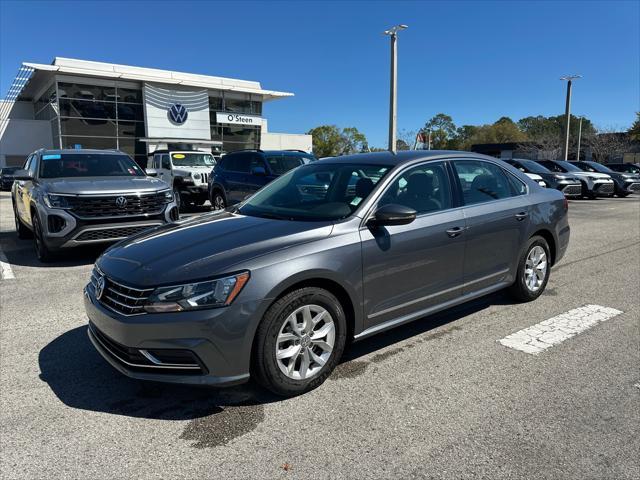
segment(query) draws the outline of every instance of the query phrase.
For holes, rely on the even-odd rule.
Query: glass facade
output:
[[[90,78],[83,82],[71,82],[58,79],[35,103],[35,118],[39,120],[50,120],[52,130],[54,148],[77,148],[118,149],[128,154],[144,167],[147,162],[147,151],[146,144],[140,140],[146,136],[145,128],[142,86],[135,88],[129,83],[98,81],[101,85],[91,84]],[[227,124],[217,124],[216,112],[224,112],[258,116],[262,115],[262,96],[245,93],[209,91],[209,100],[211,139],[223,142],[222,149],[223,153],[244,149],[256,149],[260,147],[261,133],[261,126],[254,126]]]
[[[260,96],[235,92],[211,92],[209,98],[210,119],[211,131],[211,139],[223,142],[222,151],[226,153],[237,150],[248,149],[256,149],[260,148],[261,126],[255,126],[237,125],[229,124],[221,124],[217,123],[216,112],[224,112],[237,113],[249,115],[261,116],[262,112],[262,100]]]
[[[76,148],[118,149],[128,154],[141,165],[146,165],[146,145],[139,140],[145,136],[144,117],[141,88],[131,88],[131,86],[119,86],[117,81],[110,85],[96,85],[82,83],[58,81],[35,103],[36,119],[51,121],[54,147],[63,148]]]

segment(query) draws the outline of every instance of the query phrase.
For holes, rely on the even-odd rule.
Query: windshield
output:
[[[173,165],[176,166],[192,167],[193,166],[201,166],[212,167],[215,163],[213,155],[206,153],[192,153],[182,152],[180,153],[173,153],[171,156]]]
[[[517,162],[525,168],[528,173],[545,174],[551,173],[551,171],[545,167],[534,161],[528,160],[518,160]]]
[[[564,170],[566,172],[581,172],[582,170],[576,166],[566,161],[561,161],[559,160],[555,162],[560,165]]]
[[[292,169],[297,167],[305,163],[308,163],[303,156],[289,155],[284,156],[282,155],[267,155],[266,159],[272,172],[276,175],[281,175]]]
[[[40,178],[77,177],[129,176],[146,176],[143,171],[129,156],[122,154],[43,154],[40,166]]]
[[[584,162],[584,165],[590,167],[592,171],[609,174],[607,173],[615,173],[611,169],[603,165],[596,162]]]
[[[323,163],[319,164],[314,162],[290,171],[269,184],[241,205],[238,210],[242,215],[291,220],[314,221],[327,221],[343,219],[351,215],[362,201],[369,196],[375,185],[387,174],[391,167],[387,166],[337,163],[333,164]]]

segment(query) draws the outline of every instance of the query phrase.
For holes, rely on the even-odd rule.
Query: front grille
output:
[[[203,173],[202,176],[202,182],[203,184],[207,184],[208,183],[209,175],[208,173]]]
[[[206,373],[207,371],[194,353],[188,350],[176,349],[160,349],[146,350],[133,348],[125,346],[115,341],[99,330],[94,324],[90,322],[89,327],[90,332],[97,341],[110,356],[121,363],[132,369],[140,371],[153,371],[154,373],[191,374],[199,374]]]
[[[160,214],[165,206],[165,193],[152,193],[150,194],[139,194],[104,196],[89,196],[67,197],[73,214],[81,218],[99,218],[144,215],[155,214]]]
[[[98,230],[88,230],[83,232],[74,239],[77,241],[88,241],[86,242],[105,240],[114,240],[123,239],[136,234],[153,227],[153,225],[144,225],[140,226],[136,226],[113,228]]]
[[[634,192],[636,192],[640,191],[640,183],[633,183],[629,185],[626,188]]]
[[[562,192],[566,195],[579,195],[582,193],[582,189],[581,185],[568,185],[562,189]]]
[[[95,290],[99,276],[103,276],[105,283],[103,294],[98,301],[110,309],[120,314],[128,316],[146,314],[143,306],[147,299],[151,294],[154,289],[140,289],[124,285],[114,281],[98,272],[96,268],[92,271],[90,282]]]
[[[603,184],[596,184],[594,187],[594,191],[595,189],[598,193],[609,194],[610,194],[614,192],[614,184],[612,183],[605,183]]]

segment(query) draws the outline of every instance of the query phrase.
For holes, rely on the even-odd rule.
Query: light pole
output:
[[[562,80],[567,82],[567,86],[566,103],[565,112],[566,134],[565,138],[564,159],[566,162],[568,159],[569,141],[570,115],[571,91],[573,80],[581,78],[581,75],[568,75],[560,78]]]
[[[580,156],[581,138],[582,122],[584,117],[580,115],[579,120],[579,131],[577,147],[577,152],[576,161],[580,161]]]
[[[385,35],[389,35],[391,40],[391,60],[390,83],[390,100],[389,123],[389,150],[395,153],[397,148],[396,141],[397,115],[397,32],[407,28],[407,25],[399,24],[383,32]]]

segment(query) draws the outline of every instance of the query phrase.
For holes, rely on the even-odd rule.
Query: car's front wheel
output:
[[[520,301],[526,302],[534,300],[542,294],[548,282],[551,264],[550,263],[550,252],[548,243],[542,236],[534,236],[529,240],[522,256],[519,261],[516,280],[510,288],[510,292],[513,297]]]
[[[54,256],[53,252],[49,248],[46,244],[38,216],[34,212],[32,221],[33,223],[33,230],[34,246],[37,257],[41,262],[45,263],[53,260]]]
[[[211,196],[211,203],[213,210],[222,210],[226,208],[226,202],[224,197],[222,193],[218,190],[214,190]]]
[[[323,289],[312,287],[306,287],[289,293],[273,304],[266,313],[257,331],[253,359],[253,373],[258,383],[275,393],[284,396],[295,396],[315,388],[324,382],[338,363],[345,347],[347,330],[345,314],[341,304],[334,295]]]

